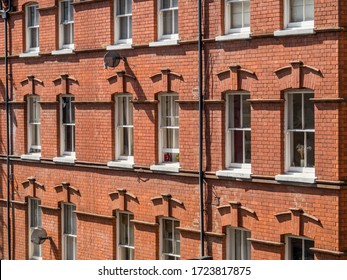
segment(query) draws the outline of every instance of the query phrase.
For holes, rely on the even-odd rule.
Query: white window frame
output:
[[[75,125],[75,119],[73,123],[69,124],[64,124],[63,121],[63,98],[73,98],[73,105],[74,115],[75,113],[74,95],[61,95],[60,98],[60,142],[61,156],[70,158],[75,159],[76,155],[75,148],[75,140],[76,136]],[[67,137],[65,133],[65,126],[73,126],[74,128],[74,132],[71,140],[72,142],[73,151],[66,151],[65,148],[66,137]]]
[[[126,161],[130,163],[134,163],[134,157],[133,152],[129,152],[131,154],[127,156],[121,155],[121,143],[123,142],[121,138],[122,134],[120,133],[120,129],[124,128],[128,128],[131,130],[128,134],[129,140],[131,143],[129,149],[130,151],[133,150],[134,146],[133,135],[133,107],[131,102],[132,98],[132,95],[128,94],[119,94],[115,95],[115,130],[116,136],[115,134],[116,140],[116,160],[122,161]],[[126,99],[130,100],[127,103],[126,110],[127,120],[131,120],[131,124],[123,125],[118,123],[120,122],[119,115],[120,99]]]
[[[76,207],[74,204],[70,203],[62,203],[61,208],[61,217],[62,221],[61,225],[62,231],[62,259],[65,260],[76,260],[77,254],[77,221],[76,212],[75,214]],[[71,256],[68,255],[69,251],[67,248],[68,244],[68,238],[72,239],[73,249],[73,255]],[[65,232],[65,222],[69,223],[71,228],[71,232]],[[65,214],[66,210],[70,212],[70,216],[68,217],[68,221],[65,221]]]
[[[42,227],[42,211],[40,206],[41,204],[41,200],[37,198],[31,197],[29,198],[28,199],[28,215],[29,241],[29,259],[32,260],[42,260],[42,246],[37,244],[35,244],[31,241],[31,237],[34,230]],[[36,221],[35,225],[32,225],[32,220],[34,214],[36,217]],[[36,250],[37,252],[38,250],[38,255],[34,255]]]
[[[70,3],[68,11],[69,17],[71,19],[71,11],[72,9],[72,19],[73,17],[73,5],[72,8],[71,10],[70,6],[71,4],[72,6],[73,0],[63,0],[59,2],[59,48],[62,49],[74,49],[74,21],[73,19],[65,22],[62,22],[62,6],[64,2],[68,2]],[[65,38],[64,30],[64,26],[66,25],[71,25],[70,39],[72,43],[68,44],[64,44],[64,36]]]
[[[34,4],[30,4],[25,7],[26,19],[26,52],[31,52],[35,53],[39,52],[39,42],[40,44],[39,35],[39,13],[38,9],[39,5],[36,3],[32,3]],[[31,17],[30,10],[31,8],[35,8],[34,9],[35,16],[37,16],[37,24],[32,26],[29,26],[29,17]],[[32,40],[31,33],[31,29],[37,29],[37,47],[31,47]]]
[[[180,240],[176,240],[175,237],[175,223],[179,222],[177,227],[181,226],[180,225],[180,221],[177,219],[166,217],[162,217],[159,219],[160,225],[160,240],[159,244],[160,256],[160,260],[167,260],[167,257],[171,257],[175,259],[176,260],[180,260],[181,257],[180,254],[175,254],[176,248],[176,242],[179,242],[180,244]],[[164,252],[164,221],[166,220],[171,220],[172,222],[172,229],[173,235],[171,239],[167,239],[172,241],[172,247],[174,251],[174,253],[168,253]]]
[[[120,235],[121,227],[121,216],[123,215],[127,215],[128,217],[128,229],[127,233],[128,237],[128,240],[131,240],[131,229],[130,229],[132,226],[132,233],[134,234],[134,225],[135,224],[130,221],[134,219],[134,214],[130,212],[124,211],[117,211],[117,259],[120,260],[133,260],[134,258],[134,248],[135,250],[134,244],[122,244],[120,243],[120,239],[121,233]],[[129,249],[131,252],[132,258],[127,259],[120,256],[122,256],[122,252],[121,252],[123,248]],[[132,238],[132,239],[134,243],[134,235]]]
[[[115,33],[114,43],[117,44],[132,44],[132,34],[130,34],[129,25],[132,21],[132,13],[120,14],[118,12],[118,4],[120,0],[114,0],[114,27]],[[120,22],[122,17],[126,17],[127,19],[128,26],[127,33],[129,38],[125,39],[120,39],[121,29],[120,31],[121,26]],[[125,1],[125,10],[128,10],[128,3],[129,2]]]
[[[178,143],[179,141],[179,108],[178,104],[174,99],[171,103],[171,107],[176,106],[177,106],[177,111],[178,115],[173,117],[178,118],[178,126],[164,126],[162,123],[162,111],[161,107],[162,99],[165,97],[175,98],[175,96],[178,100],[178,94],[170,93],[164,93],[159,95],[159,122],[158,120],[159,126],[159,160],[160,164],[169,165],[175,165],[179,166],[179,158],[177,161],[173,160],[173,162],[166,162],[164,161],[164,157],[165,153],[172,153],[180,155],[179,154],[179,148],[163,148],[164,138],[164,129],[178,129]],[[170,111],[173,111],[172,107]],[[179,142],[177,146],[179,147]]]
[[[40,100],[40,96],[36,95],[29,95],[27,98],[27,130],[28,136],[27,134],[28,140],[28,154],[31,155],[40,156],[41,154],[40,129],[40,106],[39,102]],[[34,111],[35,110],[36,111],[35,115],[39,115],[36,117],[38,118],[38,122],[31,122],[30,117],[30,115],[34,112],[31,112],[31,100],[33,101],[32,102],[36,103]],[[39,145],[33,145],[32,141],[32,137],[35,129],[35,126],[38,126],[38,137]],[[34,150],[40,150],[40,152],[31,152],[32,148]]]
[[[250,93],[249,92],[241,91],[234,91],[236,92],[231,92],[227,94],[226,111],[225,118],[226,116],[225,126],[226,124],[226,167],[229,168],[236,168],[250,170],[251,168],[251,163],[238,163],[232,162],[232,152],[233,154],[232,147],[233,142],[232,139],[232,131],[251,131],[251,127],[247,128],[242,128],[243,127],[242,120],[243,122],[242,114],[243,116],[242,96],[247,95],[250,97]],[[241,99],[240,112],[241,119],[240,120],[241,124],[241,128],[233,128],[229,128],[229,114],[231,109],[233,108],[229,108],[229,101],[232,95],[233,96],[237,96],[235,95],[239,95]],[[245,135],[243,132],[243,162],[245,162]],[[251,113],[251,107],[250,109],[250,115]]]
[[[314,241],[314,240],[310,238],[302,236],[286,235],[285,238],[285,259],[287,260],[291,260],[290,255],[291,257],[291,252],[290,247],[291,241],[289,240],[293,238],[297,239],[301,239],[302,243],[302,249],[303,247],[302,254],[302,260],[305,260],[305,242],[306,240],[315,242]],[[306,249],[309,250],[309,248]]]
[[[285,169],[287,172],[300,173],[305,173],[309,174],[314,175],[315,171],[315,167],[297,167],[291,166],[291,152],[292,154],[291,145],[291,131],[295,132],[296,131],[298,132],[315,133],[315,129],[288,129],[288,125],[289,119],[288,121],[289,111],[289,100],[288,95],[293,94],[301,94],[303,100],[304,95],[307,94],[313,94],[315,93],[311,90],[288,90],[290,91],[286,91],[285,120]],[[302,108],[302,122],[304,122],[304,105]],[[305,136],[304,150],[306,151],[306,138]],[[306,156],[305,159],[305,163],[307,159],[307,157]]]
[[[239,260],[250,260],[251,258],[251,243],[248,239],[245,245],[243,241],[245,236],[244,236],[246,233],[246,237],[250,238],[252,232],[248,230],[243,228],[235,227],[228,226],[226,229],[226,247],[227,245],[226,252],[226,259],[231,260],[236,260],[236,248],[233,246],[236,242],[236,231],[239,231],[241,234],[241,242],[240,247],[241,259]],[[244,255],[245,251],[246,248],[246,252],[247,250],[246,256]],[[247,237],[247,233],[248,234],[250,235]]]
[[[250,2],[250,0],[225,0],[225,32],[226,34],[239,33],[250,33],[250,26],[246,27],[236,28],[231,28],[231,12],[230,7],[231,3],[235,3],[240,2],[242,3],[242,12],[243,10],[242,17],[242,27],[244,24],[243,25],[244,17],[244,11],[243,6],[245,2]]]
[[[284,24],[285,28],[291,29],[292,28],[313,28],[314,26],[314,20],[310,20],[306,21],[304,20],[300,22],[290,22],[291,15],[290,14],[290,1],[292,0],[284,0]],[[303,8],[304,10],[304,14],[303,14],[305,17],[305,4]],[[307,0],[302,0],[305,1]]]
[[[162,9],[161,10],[161,6],[162,0],[158,0],[158,34],[159,40],[177,40],[179,37],[179,26],[177,26],[177,29],[178,33],[164,34],[163,35],[164,29],[163,12],[166,11],[172,11],[173,15],[177,9],[177,17],[179,17],[178,12],[178,7],[179,5],[177,3],[177,7],[172,7],[172,2],[175,0],[170,0],[170,8]],[[174,15],[172,18],[172,22],[173,30],[175,25],[175,20]],[[179,23],[179,19],[178,18],[177,23]]]

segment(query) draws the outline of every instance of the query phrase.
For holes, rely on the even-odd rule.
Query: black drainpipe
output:
[[[202,67],[202,0],[198,0],[198,79],[199,83],[198,87],[199,95],[199,182],[200,204],[200,227],[201,257],[204,257],[205,253],[204,246],[204,242],[205,238],[204,233],[204,185],[203,179],[204,175],[203,170],[203,95],[202,88],[203,84]]]
[[[4,20],[4,32],[5,54],[5,92],[6,114],[6,132],[7,140],[6,138],[7,146],[6,162],[7,166],[7,215],[8,249],[8,259],[10,260],[12,259],[11,252],[11,224],[10,214],[11,206],[10,202],[11,198],[10,193],[10,183],[11,179],[10,170],[10,128],[9,95],[9,87],[8,80],[9,76],[8,53],[8,23],[9,13],[11,5],[11,0],[8,0],[7,6],[5,11],[3,11],[2,16]]]

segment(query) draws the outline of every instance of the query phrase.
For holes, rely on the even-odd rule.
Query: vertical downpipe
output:
[[[8,5],[7,3],[6,11],[3,12],[2,16],[4,19],[4,34],[5,56],[5,89],[6,123],[6,136],[7,150],[6,154],[7,176],[7,226],[8,248],[8,259],[10,260],[12,259],[11,252],[11,220],[10,218],[11,208],[10,183],[11,179],[10,168],[10,128],[9,95],[9,85],[8,80],[9,72],[8,67],[9,69],[8,60],[8,21],[9,13],[11,5],[11,0],[8,0]]]
[[[198,80],[199,86],[198,84],[199,92],[199,182],[200,204],[200,236],[201,248],[200,250],[202,258],[205,254],[204,245],[205,238],[204,233],[204,202],[203,167],[203,96],[202,87],[203,83],[202,70],[202,0],[198,0]]]

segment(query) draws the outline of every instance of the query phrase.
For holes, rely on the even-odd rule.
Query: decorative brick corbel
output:
[[[296,61],[291,61],[290,64],[292,66],[285,66],[278,69],[274,71],[274,74],[280,79],[284,76],[291,75],[291,84],[287,86],[289,86],[292,88],[303,88],[304,86],[304,74],[305,76],[304,70],[308,70],[316,75],[322,77],[322,74],[320,70],[314,67],[307,65],[305,65],[302,61],[298,60]],[[288,71],[288,74],[285,74],[285,71]]]
[[[109,195],[112,201],[113,200],[118,199],[119,203],[119,205],[118,209],[122,211],[127,211],[127,197],[129,197],[133,199],[134,201],[138,202],[137,196],[136,196],[129,192],[128,193],[126,189],[119,188],[117,191],[109,193]]]
[[[152,81],[156,80],[158,78],[162,80],[162,84],[160,90],[162,92],[172,92],[172,82],[171,84],[172,77],[176,77],[177,78],[182,79],[183,76],[180,74],[173,72],[169,69],[162,69],[160,73],[157,73],[153,75],[150,77]]]
[[[58,191],[58,189],[64,189],[66,190],[67,198],[67,202],[71,202],[71,195],[75,194],[79,196],[81,196],[79,189],[75,188],[76,187],[71,186],[69,182],[62,182],[61,184],[54,187],[55,190]]]
[[[238,201],[230,201],[229,200],[228,205],[223,205],[216,208],[219,210],[220,210],[224,208],[228,208],[230,212],[230,222],[229,224],[234,227],[242,227],[243,225],[242,217],[241,215],[242,211],[244,211],[250,215],[256,217],[256,215],[255,211],[246,207],[242,206],[242,204]]]
[[[61,82],[62,90],[62,94],[70,94],[70,81],[75,83],[78,84],[78,80],[75,78],[65,73],[62,74],[54,80],[52,81],[55,83],[60,80]]]
[[[296,207],[295,207],[288,209],[291,211],[277,213],[276,212],[275,217],[279,220],[281,216],[289,216],[291,221],[290,228],[292,234],[300,236],[300,235],[304,235],[303,228],[302,217],[305,217],[316,222],[316,223],[320,223],[320,220],[314,216],[307,213],[305,213],[303,209]]]
[[[37,182],[35,177],[33,176],[29,176],[27,180],[22,182],[23,187],[26,188],[30,186],[32,186],[32,196],[35,197],[36,197],[36,189],[39,188],[45,191],[44,184]]]
[[[255,79],[257,79],[255,72],[243,68],[239,65],[237,64],[233,64],[227,68],[229,69],[220,72],[216,74],[219,78],[223,75],[229,74],[230,81],[229,84],[228,90],[239,90],[243,89],[242,86],[242,74],[246,74],[247,76],[245,77],[251,77]]]
[[[23,87],[26,84],[31,83],[31,94],[36,94],[36,89],[35,91],[36,85],[36,84],[40,84],[40,85],[44,86],[44,85],[43,81],[40,80],[36,78],[35,77],[34,75],[30,75],[25,79],[20,82]]]
[[[184,206],[183,202],[177,199],[173,198],[171,194],[165,193],[160,196],[159,196],[151,198],[152,202],[153,202],[156,200],[161,200],[163,207],[163,211],[162,215],[167,217],[171,217],[172,215],[172,201],[176,203],[182,207]]]
[[[107,79],[110,84],[114,79],[117,83],[117,87],[116,92],[123,93],[124,93],[128,92],[127,87],[127,79],[136,80],[136,77],[133,76],[126,73],[124,72],[126,71],[117,71],[115,75],[113,75],[108,78]]]

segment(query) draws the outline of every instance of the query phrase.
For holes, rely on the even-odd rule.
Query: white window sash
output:
[[[170,7],[166,8],[161,8],[162,4],[162,0],[159,0],[158,3],[158,15],[159,13],[158,20],[158,26],[159,40],[165,40],[174,39],[178,39],[178,33],[175,33],[175,11],[177,11],[177,18],[178,16],[178,5],[177,7],[173,7],[172,0],[170,2]],[[172,23],[171,21],[172,29],[172,33],[170,34],[163,34],[164,32],[164,20],[163,13],[165,12],[171,12],[172,14]],[[177,25],[177,29],[178,31],[178,27]],[[177,22],[178,24],[178,19]]]
[[[229,93],[227,96],[226,115],[225,113],[226,120],[225,125],[226,123],[226,164],[227,168],[235,168],[250,169],[252,164],[246,162],[246,143],[245,138],[246,140],[245,132],[251,132],[251,127],[243,127],[243,103],[242,96],[246,95],[250,95],[250,93],[240,91],[238,92]],[[229,124],[230,118],[229,119],[230,110],[233,110],[233,108],[230,108],[230,104],[229,100],[233,97],[238,95],[240,96],[240,128],[231,127],[230,128],[231,124]],[[243,152],[243,163],[237,163],[232,160],[234,156],[234,144],[232,135],[233,131],[243,131],[243,148],[242,146]]]
[[[77,232],[77,226],[76,222],[77,217],[73,218],[75,217],[72,216],[77,214],[74,212],[76,208],[74,204],[67,203],[63,203],[61,209],[62,209],[61,213],[62,225],[61,229],[62,231],[62,255],[64,260],[75,260],[77,255],[77,234],[73,234],[73,232]],[[72,240],[72,255],[68,255],[71,251],[71,250],[70,246],[68,249],[69,241],[70,240]],[[70,228],[70,231],[64,227],[68,224]],[[67,218],[67,220],[64,219]]]
[[[121,254],[122,248],[130,249],[134,254],[134,249],[135,249],[134,245],[126,244],[121,244],[120,239],[121,234],[120,233],[122,229],[121,228],[121,219],[122,215],[126,215],[128,216],[127,221],[127,235],[128,241],[129,243],[132,238],[133,241],[134,240],[134,236],[133,235],[131,239],[131,233],[132,234],[134,234],[134,229],[132,232],[130,227],[134,227],[133,223],[131,221],[133,218],[133,213],[124,211],[117,211],[117,231],[116,235],[117,243],[117,259],[123,259],[121,258],[122,252]]]
[[[239,231],[241,236],[240,239],[240,259],[243,260],[251,259],[251,247],[249,243],[250,241],[246,240],[246,242],[244,242],[246,235],[252,233],[248,230],[243,228],[237,228],[228,226],[227,229],[227,259],[234,260],[236,260],[236,246],[235,248],[236,240],[236,231]]]
[[[26,51],[29,52],[38,52],[39,50],[39,19],[38,4],[27,5],[25,12],[26,10]],[[31,30],[35,30],[36,28],[37,32],[37,47],[31,47],[32,41]],[[34,8],[34,15],[35,20],[31,20],[32,21],[36,22],[36,25],[29,25],[30,20],[32,16],[32,14],[30,12],[31,8]]]
[[[291,5],[290,1],[292,0],[284,0],[284,11],[285,9],[284,18],[284,25],[285,27],[290,29],[293,28],[309,28],[309,27],[313,28],[314,26],[314,20],[305,20],[298,22],[291,22]],[[303,5],[303,16],[305,19],[306,10],[305,12],[306,6],[307,5]]]
[[[292,129],[288,128],[289,124],[289,110],[293,109],[289,101],[289,95],[299,94],[301,95],[302,103],[301,114],[302,126],[305,127],[305,113],[304,98],[305,94],[313,93],[313,91],[307,90],[291,90],[286,93],[285,119],[285,142],[286,140],[285,147],[285,167],[288,172],[306,173],[313,174],[315,173],[315,167],[306,167],[307,163],[307,140],[306,133],[315,133],[315,129]],[[304,158],[305,162],[304,163],[304,167],[291,166],[291,160],[293,157],[293,153],[295,152],[292,148],[292,140],[293,132],[297,132],[304,133],[304,148],[305,154]]]
[[[163,117],[164,118],[174,119],[178,121],[179,121],[179,111],[178,104],[175,102],[174,97],[178,97],[178,95],[176,94],[162,94],[159,98],[159,133],[159,161],[164,164],[164,154],[167,153],[175,153],[179,154],[179,148],[165,148],[163,147],[164,143],[168,141],[164,132],[167,130],[178,130],[178,139],[177,139],[179,142],[179,125],[177,126],[167,126],[162,124]],[[171,115],[173,112],[177,112],[177,115],[166,116],[164,111],[163,113],[161,103],[164,102],[165,98],[169,98],[169,103]],[[171,140],[174,146],[178,146],[179,144],[180,143],[176,143],[176,138],[173,136]],[[173,160],[172,164],[176,164],[178,163]],[[177,109],[175,108],[177,105]],[[166,164],[169,162],[165,162]]]
[[[35,132],[36,127],[38,127],[38,137],[37,141],[40,143],[40,127],[40,107],[38,103],[40,99],[39,96],[33,95],[27,97],[27,111],[28,112],[27,117],[27,124],[28,130],[27,134],[28,140],[28,154],[40,154],[40,152],[36,153],[31,153],[31,149],[40,150],[41,150],[41,145],[35,145],[33,143],[33,136]],[[38,121],[31,121],[31,116],[34,115],[37,117],[34,119],[38,118]],[[35,105],[31,106],[33,102]],[[32,111],[33,108],[35,112]]]
[[[250,27],[245,27],[244,24],[244,17],[245,11],[244,13],[244,8],[243,4],[246,2],[250,2],[250,0],[226,0],[225,3],[225,32],[226,34],[239,33],[250,33]],[[241,26],[243,27],[237,28],[232,28],[231,25],[232,16],[231,13],[231,8],[230,6],[234,3],[242,3],[242,21]]]
[[[180,239],[176,239],[175,236],[175,222],[179,222],[178,220],[171,218],[166,218],[166,217],[160,219],[160,259],[164,260],[165,258],[166,260],[166,256],[175,258],[176,259],[180,259],[181,256],[177,254],[164,252],[164,241],[167,240],[171,242],[174,253],[176,250],[176,243],[180,243]],[[164,238],[164,224],[166,220],[170,220],[172,221],[171,230],[172,234],[172,238]]]
[[[35,198],[29,198],[28,201],[28,211],[29,239],[29,259],[41,260],[42,258],[42,246],[37,244],[34,244],[31,240],[31,236],[34,230],[42,226],[42,219],[41,214],[42,216],[40,205],[41,203],[39,199]],[[36,224],[32,226],[32,221],[33,215],[36,215]],[[38,251],[38,255],[34,255],[36,251],[37,253]],[[33,209],[34,204],[35,202],[35,208]]]
[[[76,135],[75,126],[75,122],[67,123],[63,123],[63,98],[68,98],[70,99],[69,103],[71,103],[71,107],[70,114],[71,114],[70,119],[72,118],[72,110],[75,110],[74,100],[74,96],[72,95],[61,95],[60,98],[60,147],[61,153],[60,151],[61,156],[67,156],[73,158],[75,158],[76,153],[75,152],[75,139]],[[74,127],[74,133],[72,134],[70,139],[67,139],[66,131],[65,131],[68,126]],[[71,142],[72,151],[68,151],[64,148],[67,146],[65,146],[68,141]]]
[[[73,1],[69,0],[64,0],[66,1],[61,1],[59,7],[59,20],[60,24],[59,33],[59,44],[61,49],[73,49],[74,47],[74,22],[73,15],[70,13],[74,13],[73,12],[70,7]],[[62,21],[63,14],[62,13],[62,6],[64,2],[68,2],[69,3],[67,20]],[[65,35],[64,26],[69,26],[70,24],[69,33],[69,39],[71,43],[68,44],[64,42],[65,38]]]

